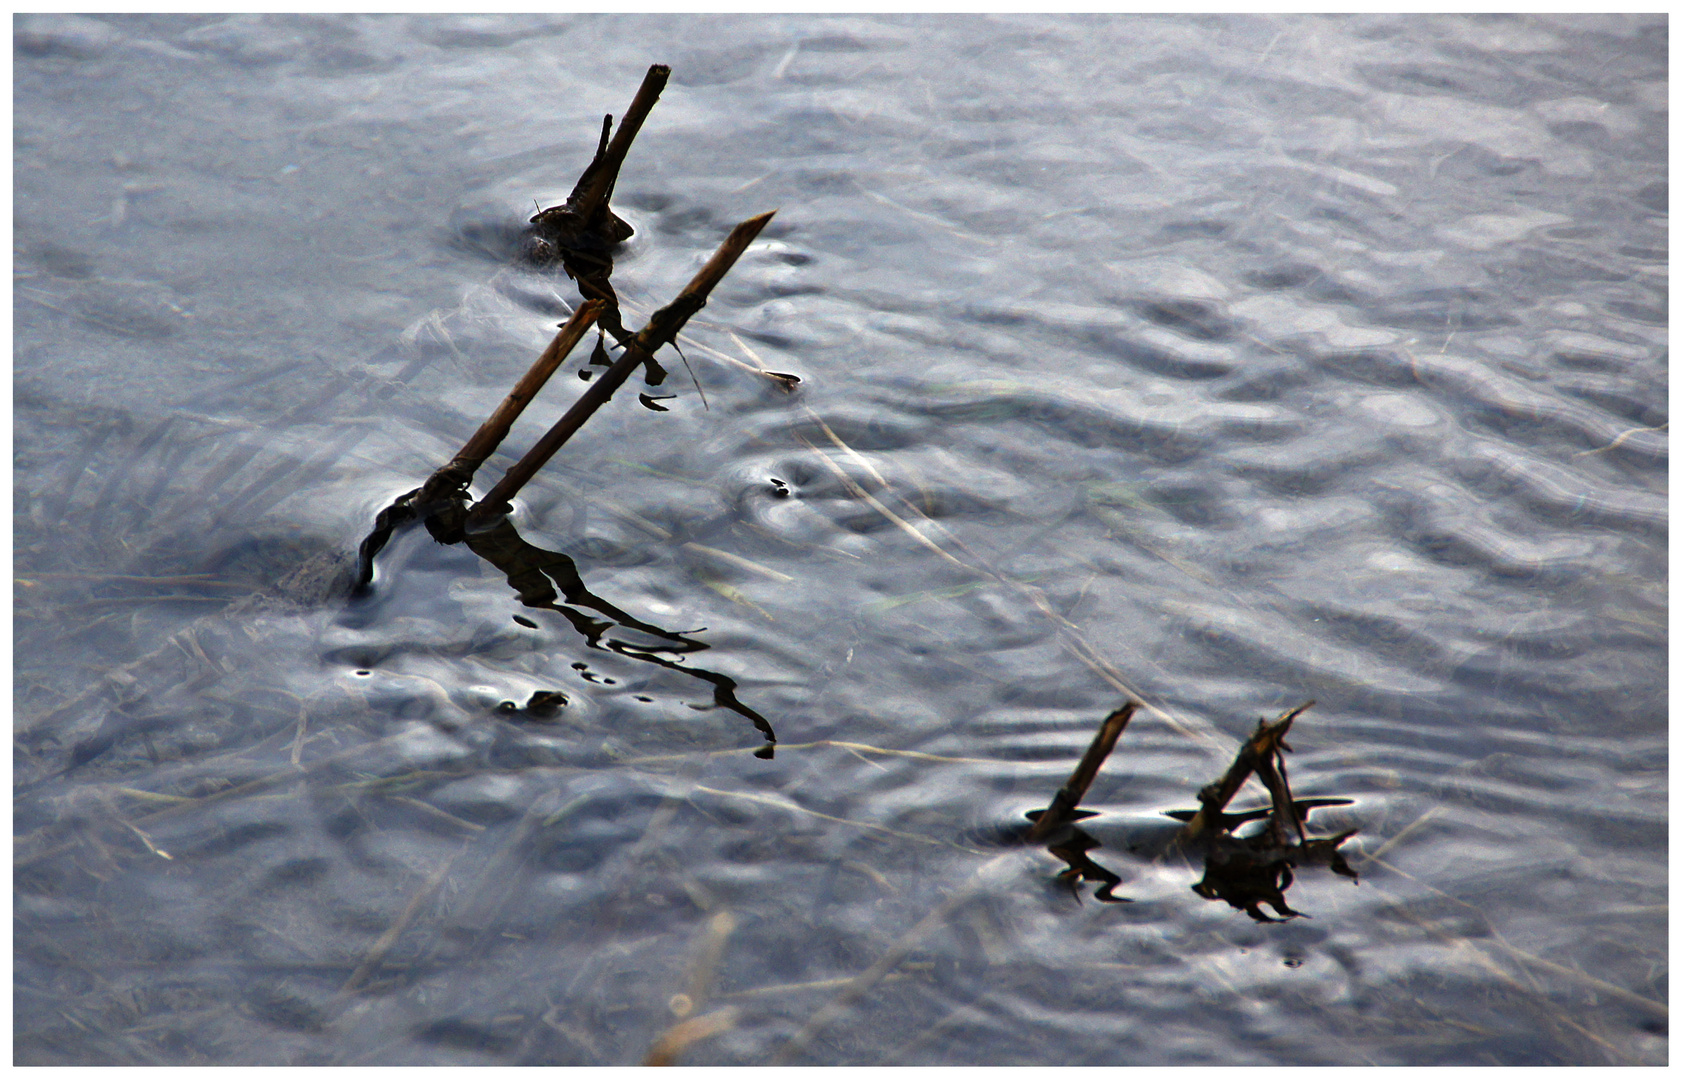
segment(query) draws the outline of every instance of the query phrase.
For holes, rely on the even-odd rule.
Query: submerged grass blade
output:
[[[858,485],[828,454],[797,433],[796,438],[814,452],[850,493],[874,509],[902,531],[944,560],[969,573],[998,581],[1018,591],[1039,612],[1055,624],[1066,651],[1114,689],[1141,705],[1176,731],[1211,746],[1225,749],[1231,741],[1210,725],[1196,726],[1155,705],[1126,682],[1115,668],[1083,635],[1079,628],[1052,608],[1042,589],[993,569],[939,521],[933,520],[908,499],[898,493],[868,460],[844,442],[816,413],[806,407],[806,415],[821,428],[833,444],[861,467],[886,492],[892,492],[911,518],[939,531],[980,565],[980,569],[959,559],[929,538],[924,532]]]
[[[415,892],[403,910],[369,950],[340,990],[341,995],[353,994],[364,986],[407,928],[417,917],[422,908],[438,890],[456,861],[467,849],[465,842],[462,847],[443,861]]]
[[[796,1059],[819,1034],[842,1015],[900,964],[918,943],[945,924],[957,910],[995,882],[1007,868],[1019,861],[1021,854],[1014,852],[998,856],[978,868],[967,881],[911,928],[899,937],[872,966],[849,980],[837,996],[814,1013],[801,1028],[772,1058],[770,1064],[782,1066]]]
[[[894,836],[899,838],[933,846],[949,847],[970,854],[981,854],[974,849],[946,840],[893,829],[879,824],[825,814],[802,806],[792,800],[754,793],[723,790],[696,784],[690,791],[721,797],[739,799],[807,816]]]

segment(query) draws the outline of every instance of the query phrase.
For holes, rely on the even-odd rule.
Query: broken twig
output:
[[[606,205],[631,144],[659,97],[669,78],[671,67],[661,64],[650,66],[631,104],[621,118],[618,130],[592,167],[597,169],[593,177],[588,171],[579,184],[583,190],[573,193],[578,199],[575,211],[587,223]]]
[[[1060,788],[1048,809],[1039,812],[1025,838],[1031,844],[1047,839],[1057,828],[1076,820],[1076,809],[1138,707],[1138,702],[1130,701],[1108,716],[1067,782]]]
[[[587,299],[602,299],[607,305],[600,315],[600,325],[622,344],[628,336],[619,313],[619,300],[610,280],[613,266],[612,249],[635,233],[631,226],[612,211],[609,201],[629,148],[666,84],[670,71],[669,66],[652,65],[614,134],[611,114],[605,117],[596,152],[564,204],[539,211],[530,221],[537,235],[536,253],[544,259],[557,256]]]
[[[1200,809],[1181,830],[1181,841],[1194,839],[1209,829],[1219,828],[1222,811],[1262,761],[1270,761],[1283,749],[1288,749],[1282,741],[1295,719],[1315,703],[1310,701],[1285,714],[1271,724],[1265,721],[1259,722],[1256,730],[1239,751],[1225,775],[1218,781],[1203,788],[1198,795]]]

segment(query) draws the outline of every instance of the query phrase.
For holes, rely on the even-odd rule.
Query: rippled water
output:
[[[662,1042],[684,1064],[1662,1063],[1667,1060],[1667,24],[1664,18],[164,18],[23,17],[15,29],[15,1060],[21,1063],[637,1063]],[[490,562],[413,530],[384,551],[374,598],[350,605],[294,572],[353,549],[381,507],[450,458],[576,303],[570,281],[511,259],[508,239],[538,204],[559,202],[653,61],[674,75],[628,158],[614,205],[636,229],[614,276],[632,326],[672,297],[736,220],[779,212],[686,334],[665,414],[621,391],[525,492],[513,522],[530,549],[569,557],[598,606],[529,607]],[[1361,881],[1301,867],[1289,903],[1311,917],[1267,925],[1191,891],[1201,871],[1158,843],[1257,721],[1315,698],[1291,735],[1295,792],[1354,801],[1315,814],[1317,831],[1361,830],[1344,848]],[[998,843],[1061,784],[1104,715],[1132,694],[1145,704],[1082,805],[1125,906],[1074,896],[1048,853]],[[480,477],[493,482],[576,390],[571,360]],[[719,705],[722,682],[776,730],[775,758],[746,713]],[[798,374],[791,394],[748,367]],[[708,646],[675,652],[650,626]]]

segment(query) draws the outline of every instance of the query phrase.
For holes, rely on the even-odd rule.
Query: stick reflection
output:
[[[699,631],[674,632],[633,616],[587,589],[571,556],[535,546],[520,536],[513,523],[504,517],[492,529],[465,531],[466,501],[455,499],[424,518],[427,531],[442,544],[465,543],[470,550],[499,569],[524,606],[558,612],[574,627],[589,648],[613,653],[681,673],[711,685],[714,707],[724,708],[750,721],[767,742],[754,755],[767,760],[773,757],[777,736],[768,720],[738,698],[738,683],[727,675],[681,662],[682,657],[712,648],[689,635]],[[364,552],[363,589],[368,588],[372,557]],[[635,641],[614,633],[616,629],[632,631],[653,640]]]

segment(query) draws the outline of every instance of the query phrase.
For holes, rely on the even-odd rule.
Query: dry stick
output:
[[[645,327],[626,344],[619,359],[596,379],[572,407],[467,515],[468,527],[482,526],[493,516],[509,512],[508,502],[644,362],[649,361],[662,345],[669,344],[692,314],[704,307],[709,294],[774,215],[775,210],[740,223],[680,294],[670,304],[656,312]]]
[[[604,301],[592,300],[584,303],[560,329],[549,345],[491,415],[447,465],[437,471],[427,483],[427,488],[435,490],[441,486],[464,487],[470,482],[477,469],[497,449],[519,416],[586,333],[605,305]]]
[[[666,84],[670,74],[670,66],[656,64],[650,66],[633,101],[621,118],[619,128],[607,148],[603,165],[575,209],[582,221],[587,224],[593,219],[599,208],[605,205],[630,146]]]
[[[1302,816],[1297,812],[1295,801],[1289,788],[1282,756],[1276,753],[1260,756],[1254,763],[1255,773],[1269,791],[1272,807],[1269,817],[1268,834],[1271,841],[1280,846],[1289,845],[1293,831],[1299,842],[1306,846],[1308,842]]]
[[[1125,705],[1108,716],[1067,782],[1059,789],[1050,807],[1043,811],[1025,837],[1028,842],[1035,843],[1074,819],[1074,812],[1139,705],[1137,701],[1128,701]]]
[[[1200,809],[1179,833],[1181,841],[1190,840],[1217,825],[1219,814],[1256,769],[1259,762],[1270,758],[1275,754],[1294,720],[1315,703],[1311,701],[1288,712],[1272,723],[1262,721],[1237,754],[1227,772],[1220,780],[1205,787],[1198,794]]]

